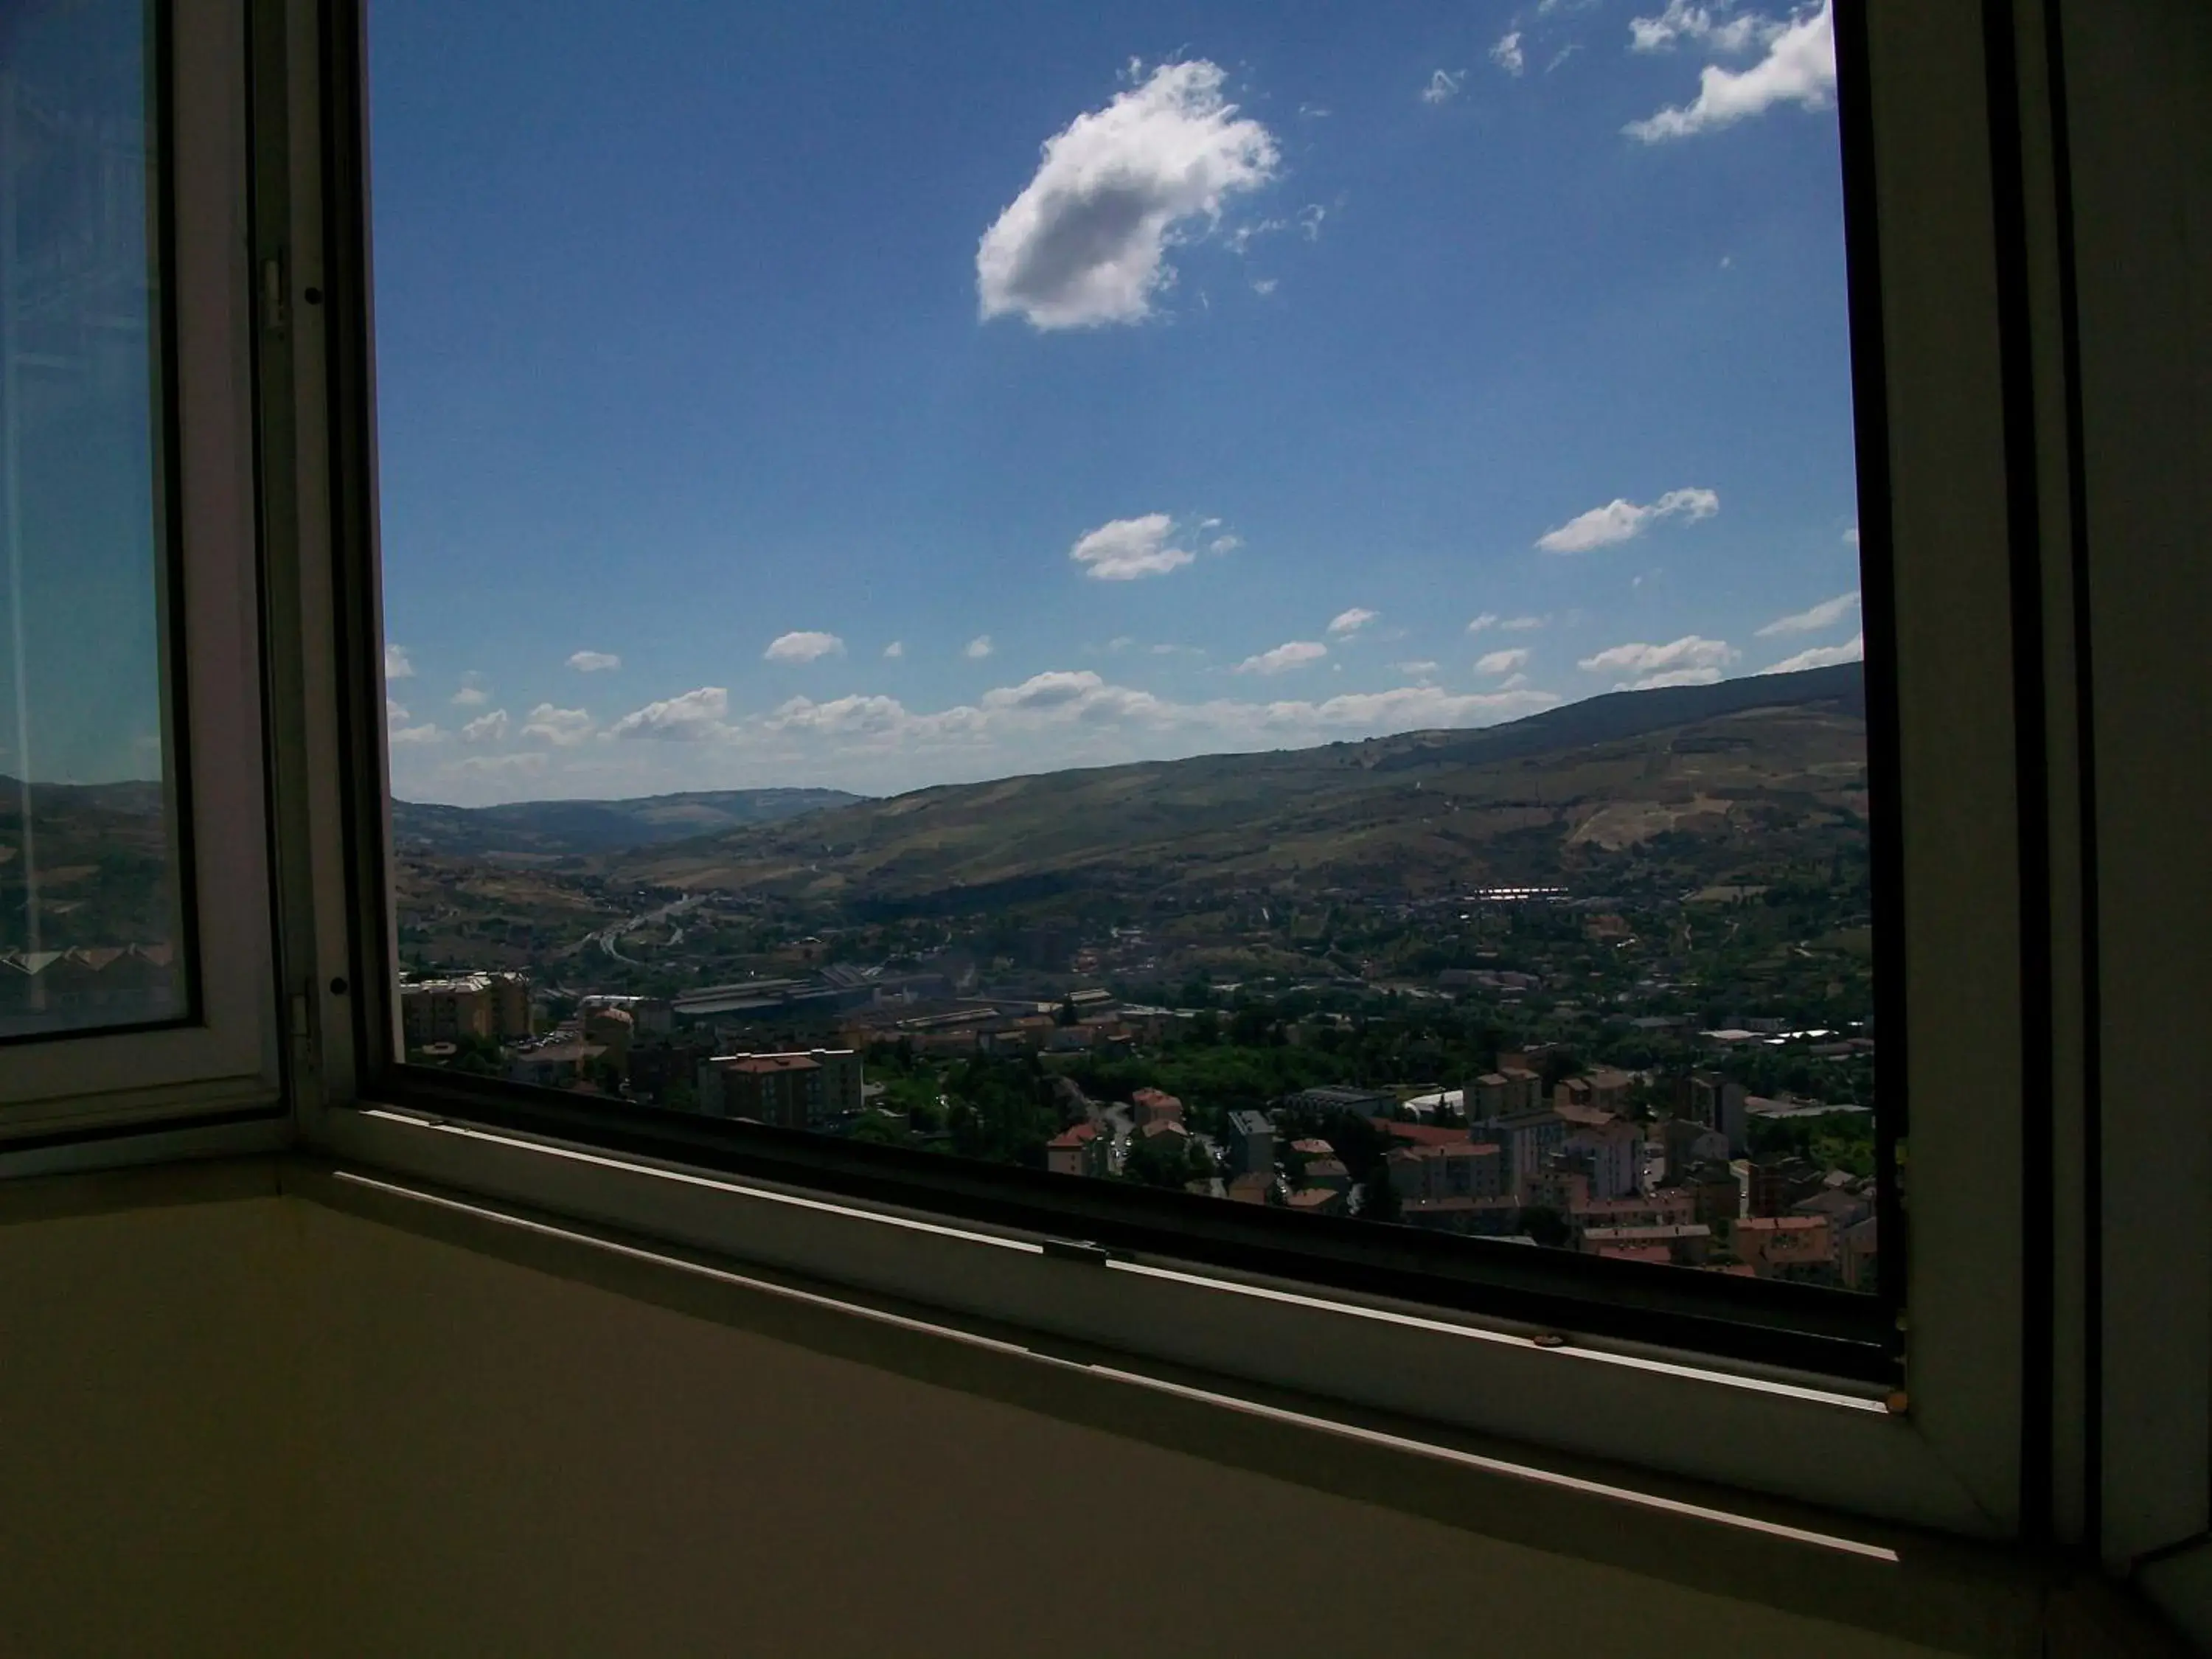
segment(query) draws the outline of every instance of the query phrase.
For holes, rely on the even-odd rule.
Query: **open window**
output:
[[[243,10],[204,0],[98,0],[88,5],[21,4],[0,21],[0,1135],[269,1103],[276,1081],[259,687],[250,382],[250,287],[244,265]]]

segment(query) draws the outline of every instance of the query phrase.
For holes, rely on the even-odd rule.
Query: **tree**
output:
[[[1556,1210],[1545,1206],[1528,1206],[1519,1210],[1517,1221],[1520,1231],[1540,1244],[1562,1248],[1570,1243],[1571,1234],[1567,1219]]]
[[[1397,1222],[1401,1218],[1402,1207],[1399,1195],[1390,1180],[1388,1164],[1378,1163],[1370,1171],[1361,1184],[1362,1199],[1360,1214],[1364,1218],[1382,1223]]]
[[[1079,1023],[1079,1016],[1072,994],[1064,999],[1057,1012],[1056,1018],[1057,1024],[1061,1027],[1072,1027]]]

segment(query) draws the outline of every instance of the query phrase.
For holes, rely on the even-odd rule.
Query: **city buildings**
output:
[[[712,1057],[699,1067],[696,1086],[698,1109],[710,1115],[751,1119],[790,1128],[817,1128],[858,1115],[862,1105],[862,1062],[853,1049],[817,1049],[801,1053],[738,1054]]]

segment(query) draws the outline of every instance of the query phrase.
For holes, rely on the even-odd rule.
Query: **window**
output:
[[[179,852],[170,562],[173,551],[166,298],[157,240],[164,149],[145,8],[108,3],[80,9],[30,8],[10,17],[0,87],[0,538],[4,538],[7,633],[0,641],[0,722],[5,728],[4,854],[0,869],[0,1038],[38,1037],[94,1028],[167,1023],[190,1010],[189,879]]]
[[[1292,18],[1246,10],[1079,20],[990,9],[919,37],[898,15],[715,10],[635,23],[589,5],[520,39],[499,12],[382,0],[371,11],[380,508],[400,1049],[409,1065],[549,1089],[643,1129],[764,1126],[931,1181],[951,1162],[1020,1170],[1024,1203],[1081,1232],[1141,1192],[1148,1225],[1194,1236],[1253,1212],[1353,1253],[1381,1222],[1442,1271],[1494,1278],[1518,1244],[1611,1276],[1662,1265],[1867,1337],[1857,1365],[1885,1367],[1885,1316],[1812,1310],[1881,1287],[1891,1099],[1876,1092],[1877,904],[1841,148],[1830,8],[1534,15],[1477,40],[1455,8]]]
[[[90,0],[83,5],[16,5],[0,21],[0,1141],[75,1126],[270,1103],[276,1081],[256,591],[243,209],[242,15],[216,0]]]

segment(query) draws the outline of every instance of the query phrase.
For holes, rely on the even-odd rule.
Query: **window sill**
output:
[[[349,1186],[368,1191],[375,1182],[421,1202],[521,1204],[562,1227],[578,1223],[854,1292],[1098,1350],[1124,1366],[1164,1365],[1462,1434],[1475,1434],[1863,1516],[1989,1539],[2004,1528],[1956,1476],[1913,1416],[1893,1413],[1875,1387],[1712,1362],[1709,1358],[1560,1334],[1153,1258],[1124,1261],[1048,1249],[1045,1239],[754,1181],[620,1157],[583,1146],[373,1107],[327,1112],[307,1138]]]

